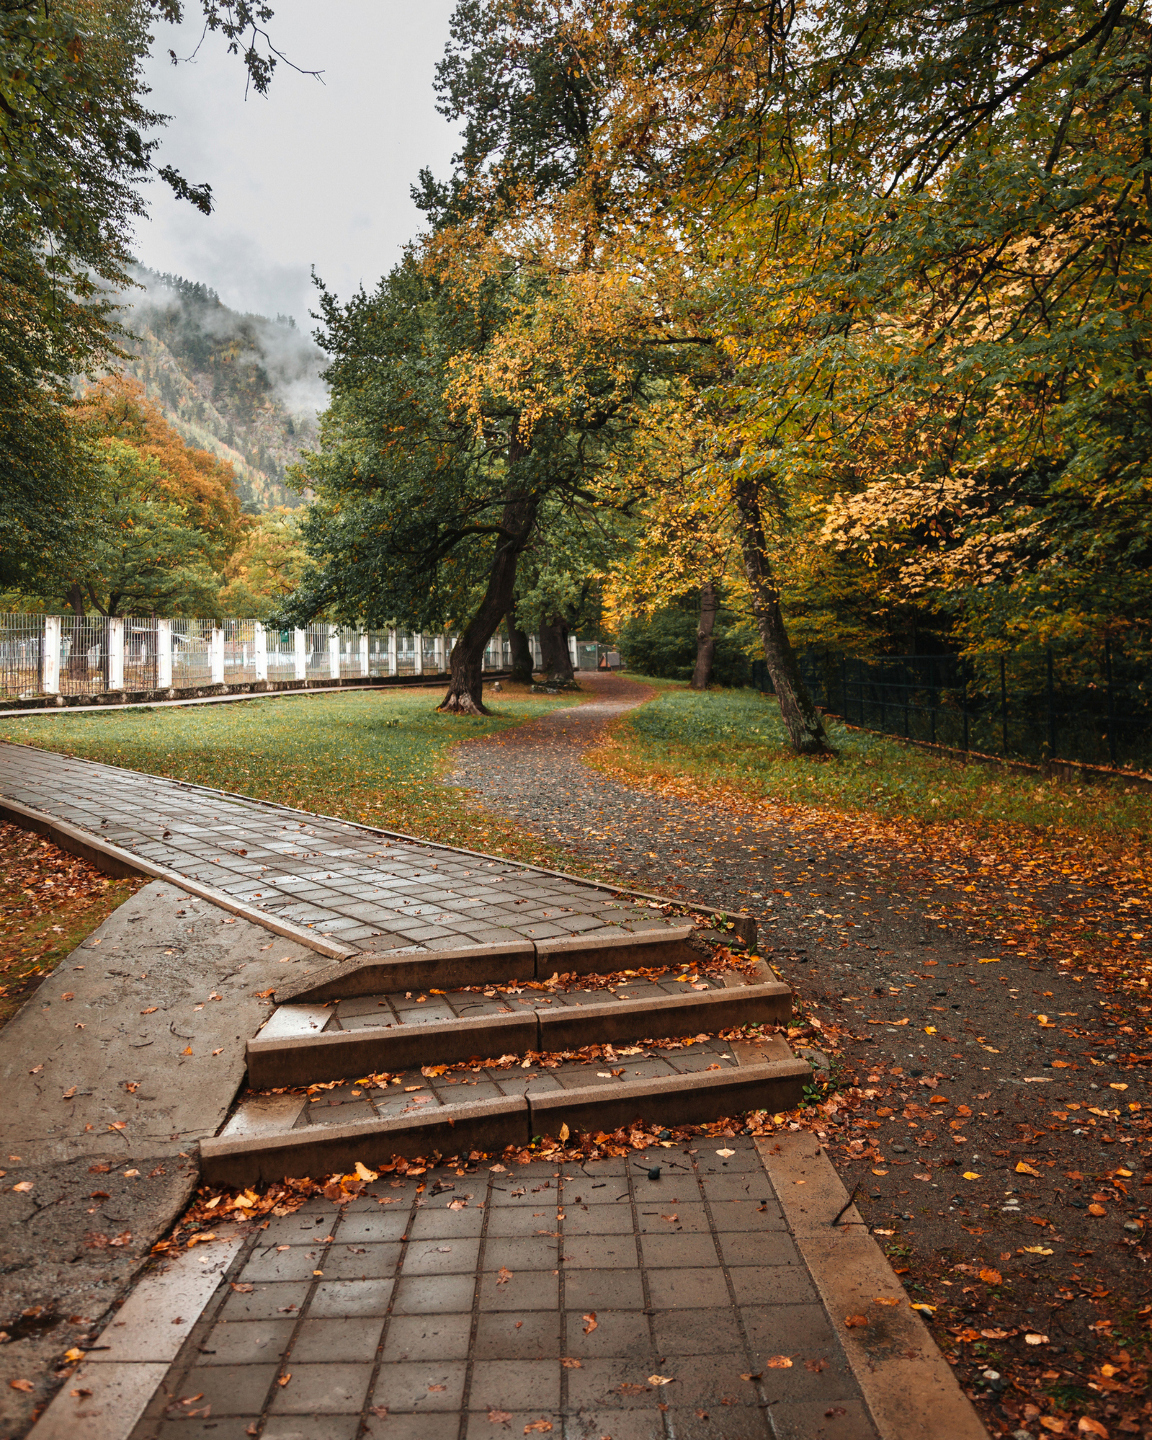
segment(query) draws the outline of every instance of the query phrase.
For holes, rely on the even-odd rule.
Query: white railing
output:
[[[312,682],[446,674],[456,634],[413,634],[393,629],[371,629],[315,623],[303,629],[274,629],[252,619],[205,620],[0,613],[0,697],[31,698],[38,695],[91,695],[117,691],[140,692],[262,682]],[[491,640],[482,658],[485,672],[510,668],[511,643],[499,634]],[[596,646],[570,639],[571,658],[578,667],[594,668]],[[541,659],[537,635],[529,636],[535,666]]]

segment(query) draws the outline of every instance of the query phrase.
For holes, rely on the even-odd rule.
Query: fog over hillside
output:
[[[285,470],[315,441],[317,412],[327,404],[327,389],[319,375],[325,359],[313,341],[287,316],[272,318],[232,311],[205,285],[139,267],[133,274],[142,287],[123,296],[122,320],[130,333],[122,345],[129,355],[120,368],[143,383],[148,395],[187,441],[233,463],[243,508],[253,514],[281,505],[298,505],[304,498],[290,487]]]

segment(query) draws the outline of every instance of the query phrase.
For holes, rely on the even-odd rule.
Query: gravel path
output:
[[[994,1434],[1035,1425],[1039,1414],[1092,1413],[1148,1436],[1147,1420],[1134,1421],[1139,1385],[1098,1403],[1089,1389],[1099,1363],[1119,1356],[1122,1319],[1150,1301],[1141,1183],[1152,1184],[1152,1145],[1146,1125],[1149,1008],[1089,973],[1075,975],[1036,955],[1013,954],[1011,890],[973,916],[970,874],[923,853],[875,852],[778,816],[755,817],[630,788],[581,763],[611,723],[655,692],[618,676],[580,676],[588,701],[497,737],[461,745],[453,778],[479,800],[565,848],[580,866],[633,886],[723,908],[748,907],[760,918],[760,947],[792,983],[806,1012],[839,1036],[841,1074],[857,1078],[862,1091],[828,1127],[829,1152],[887,1247],[915,1298],[936,1304],[937,1338],[956,1349],[962,1373]],[[1072,913],[1084,898],[1053,884],[1045,898],[1053,925]],[[1146,1321],[1135,1321],[1123,1332],[1133,1350],[1147,1344]],[[991,1344],[972,1326],[994,1327]],[[1105,889],[1091,903],[1108,906]]]

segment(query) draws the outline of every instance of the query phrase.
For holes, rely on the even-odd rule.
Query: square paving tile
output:
[[[674,1407],[668,1413],[667,1418],[671,1432],[680,1440],[738,1440],[763,1440],[772,1435],[765,1411],[751,1406],[725,1406],[706,1410],[703,1420],[696,1412],[704,1406],[694,1406],[682,1408]],[[804,1440],[816,1440],[813,1434]]]
[[[367,1362],[374,1359],[383,1327],[383,1317],[324,1318],[311,1314],[301,1324],[292,1348],[291,1362],[293,1366],[303,1363],[340,1361]]]
[[[729,1302],[729,1293],[723,1272],[717,1268],[699,1267],[648,1271],[648,1281],[652,1307],[658,1311],[679,1308],[693,1309],[726,1306]]]
[[[730,1308],[718,1308],[670,1310],[657,1313],[653,1318],[657,1352],[664,1354],[693,1355],[707,1355],[744,1352],[737,1310]]]
[[[393,1315],[386,1330],[383,1358],[386,1362],[400,1361],[461,1360],[468,1358],[473,1316],[469,1314],[406,1315]]]
[[[662,1234],[645,1234],[641,1239],[641,1249],[645,1264],[649,1267],[672,1268],[701,1267],[715,1266],[717,1262],[716,1246],[711,1233],[666,1232]]]
[[[341,1317],[384,1316],[392,1299],[394,1283],[391,1279],[341,1280],[324,1279],[318,1284],[308,1307],[308,1317]]]
[[[555,1310],[558,1304],[559,1285],[558,1276],[550,1271],[516,1271],[501,1285],[498,1272],[486,1272],[480,1278],[479,1304],[481,1312],[490,1312],[514,1310]]]
[[[352,1414],[360,1411],[371,1379],[372,1367],[371,1363],[306,1363],[287,1365],[291,1378],[286,1385],[276,1386],[269,1409],[270,1414]]]
[[[372,1397],[372,1406],[385,1406],[391,1411],[439,1411],[460,1412],[467,1368],[463,1361],[432,1360],[427,1362],[392,1362],[381,1365]]]
[[[471,1310],[476,1286],[475,1276],[471,1274],[403,1277],[397,1282],[393,1309],[395,1314],[427,1315],[461,1313]],[[494,1276],[487,1279],[495,1281]]]
[[[284,1315],[295,1315],[307,1296],[311,1279],[307,1281],[268,1283],[255,1283],[251,1293],[230,1292],[221,1313],[221,1319],[229,1321],[264,1319],[276,1319]]]
[[[503,1208],[490,1211],[487,1234],[489,1243],[496,1239],[515,1236],[534,1237],[540,1232],[551,1232],[559,1229],[557,1210],[554,1203],[550,1208],[542,1210]],[[569,1230],[567,1219],[564,1223],[565,1233]]]
[[[565,1314],[565,1335],[564,1354],[577,1358],[619,1358],[647,1363],[656,1353],[649,1331],[649,1317],[640,1311],[593,1311],[567,1310]],[[589,1315],[596,1320],[595,1328],[589,1330]]]
[[[410,1241],[404,1257],[403,1272],[405,1276],[435,1275],[465,1273],[471,1274],[475,1272],[479,1256],[480,1242],[478,1238],[440,1238]]]
[[[557,1409],[560,1402],[561,1367],[554,1357],[548,1360],[519,1359],[515,1360],[477,1360],[472,1367],[471,1408],[494,1407],[505,1410],[535,1410],[547,1412]]]
[[[320,1268],[325,1260],[324,1247],[307,1248],[300,1246],[292,1246],[278,1251],[275,1247],[255,1250],[244,1267],[241,1278],[245,1282],[310,1280],[315,1270]]]
[[[762,1266],[803,1266],[800,1254],[790,1236],[782,1232],[730,1232],[719,1235],[721,1253],[725,1263],[734,1267],[747,1265]]]
[[[196,1365],[188,1374],[179,1387],[180,1393],[177,1397],[203,1395],[196,1408],[210,1406],[213,1417],[261,1415],[265,1401],[279,1371],[278,1363],[262,1363],[251,1365],[222,1365],[216,1366]]]
[[[575,1269],[565,1274],[565,1307],[581,1311],[624,1310],[640,1311],[646,1307],[640,1271],[608,1270],[585,1270]]]
[[[265,1361],[279,1361],[295,1326],[295,1318],[279,1318],[216,1323],[200,1349],[197,1363],[205,1365],[247,1365]]]
[[[264,1440],[355,1440],[359,1427],[359,1415],[300,1416],[278,1416],[270,1417],[261,1433]]]
[[[825,1401],[797,1401],[777,1403],[770,1406],[769,1414],[774,1440],[809,1440],[816,1435],[822,1440],[877,1440],[877,1432],[864,1406],[856,1399],[842,1399],[830,1405]]]
[[[402,1249],[399,1243],[352,1245],[337,1243],[330,1247],[321,1267],[325,1278],[343,1278],[352,1279],[385,1278],[394,1274]]]
[[[563,1244],[564,1265],[566,1270],[583,1269],[602,1269],[607,1266],[631,1269],[636,1269],[639,1265],[635,1240],[631,1233],[584,1235],[568,1235],[566,1219],[565,1224],[566,1231]]]
[[[504,1267],[513,1271],[554,1270],[558,1264],[559,1240],[551,1235],[534,1235],[513,1237],[491,1237],[485,1244],[483,1267],[484,1271],[497,1271]]]
[[[410,1246],[427,1239],[444,1239],[452,1241],[479,1236],[483,1227],[484,1211],[474,1207],[453,1211],[443,1207],[426,1206],[417,1213],[408,1230]]]
[[[554,1365],[561,1352],[561,1317],[559,1313],[547,1311],[507,1311],[479,1315],[472,1355],[477,1360],[505,1360],[536,1359],[550,1357]]]
[[[568,1402],[571,1409],[647,1410],[656,1414],[656,1403],[666,1398],[660,1392],[668,1387],[652,1387],[646,1378],[657,1371],[651,1368],[653,1361],[639,1357],[635,1359],[615,1358],[585,1360],[580,1369],[568,1371]]]

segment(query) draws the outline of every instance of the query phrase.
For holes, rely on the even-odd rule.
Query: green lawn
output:
[[[628,773],[686,777],[707,783],[722,780],[789,804],[821,806],[840,811],[870,811],[887,818],[913,818],[921,821],[1017,825],[1060,834],[1080,834],[1100,844],[1141,845],[1152,836],[1152,794],[1126,791],[1116,784],[1082,786],[979,764],[966,765],[884,737],[830,723],[830,738],[839,758],[815,760],[799,758],[789,748],[775,701],[748,690],[716,690],[701,694],[682,688],[665,690],[650,703],[627,715],[616,733],[623,749],[609,752],[604,759]]]
[[[463,806],[459,790],[440,784],[452,743],[505,730],[559,706],[575,703],[575,697],[486,696],[495,713],[489,718],[448,717],[435,713],[438,691],[394,690],[247,701],[228,704],[24,717],[0,722],[0,738],[248,795],[448,843],[548,863],[554,853],[509,822]]]

